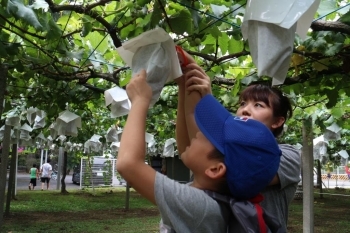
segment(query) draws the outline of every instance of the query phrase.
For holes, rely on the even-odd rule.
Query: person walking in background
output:
[[[47,185],[47,190],[49,189],[49,185],[52,171],[52,167],[50,163],[50,158],[47,158],[47,162],[43,164],[40,170],[41,172],[41,190],[43,191],[45,182]]]
[[[36,165],[37,164],[33,164],[33,165],[29,172],[30,176],[30,182],[28,188],[29,186],[29,190],[34,190],[36,185],[36,181],[38,177],[39,179],[39,171]]]
[[[349,181],[350,179],[350,174],[349,163],[346,167],[345,165],[345,170],[348,176]]]

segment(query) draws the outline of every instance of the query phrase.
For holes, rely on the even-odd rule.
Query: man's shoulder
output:
[[[298,156],[299,158],[300,154],[300,150],[295,147],[295,146],[288,144],[279,144],[279,147],[282,152],[283,155],[294,156]]]

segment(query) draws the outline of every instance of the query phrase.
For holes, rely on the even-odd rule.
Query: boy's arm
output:
[[[178,151],[180,156],[186,149],[186,147],[190,145],[190,141],[187,124],[186,125],[185,106],[185,101],[186,89],[185,85],[186,79],[185,74],[190,70],[186,68],[187,64],[196,63],[193,57],[191,56],[184,50],[180,46],[176,46],[178,56],[184,75],[174,80],[178,85],[178,100],[177,109],[176,128],[175,133]]]
[[[185,112],[186,122],[188,133],[190,140],[195,137],[199,129],[195,121],[195,115],[194,117],[195,107],[200,100],[201,98],[199,92],[193,91],[191,92],[186,92],[185,99]]]
[[[140,73],[136,74],[136,77],[133,77],[127,87],[127,92],[132,104],[131,109],[128,115],[127,121],[123,131],[117,162],[117,169],[120,174],[133,188],[150,201],[155,204],[154,187],[156,171],[148,165],[145,164],[145,129],[147,113],[152,95],[151,89],[146,82],[146,73],[144,69]]]
[[[178,100],[177,109],[176,128],[175,132],[176,136],[176,139],[178,151],[180,155],[185,151],[186,147],[190,145],[190,140],[189,138],[185,115],[185,91],[186,93],[185,86],[185,76],[182,76],[175,80],[175,81],[178,85]]]
[[[178,96],[177,119],[176,124],[176,137],[178,150],[180,155],[185,151],[186,147],[190,145],[190,141],[196,134],[199,130],[195,122],[194,117],[194,110],[196,105],[201,98],[203,96],[208,93],[211,93],[211,87],[210,78],[206,75],[204,71],[196,62],[193,57],[186,52],[181,47],[177,46],[176,48],[179,59],[184,75],[176,80],[179,87]],[[193,80],[198,79],[193,82],[187,80]],[[197,91],[201,94],[195,93]],[[199,85],[192,85],[197,84]]]
[[[211,86],[210,79],[205,73],[203,69],[198,65],[193,63],[185,67],[190,70],[185,74],[186,81],[185,86],[186,90],[185,97],[185,111],[186,123],[189,136],[190,140],[195,137],[199,129],[195,121],[194,112],[195,112],[195,108],[200,99],[206,95],[211,93]]]

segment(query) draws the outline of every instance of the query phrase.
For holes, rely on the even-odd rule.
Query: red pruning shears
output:
[[[185,54],[183,50],[180,46],[176,45],[175,47],[178,54],[182,55],[180,57],[179,55],[179,60],[181,68],[182,68],[186,67],[189,63],[188,64],[188,59]]]

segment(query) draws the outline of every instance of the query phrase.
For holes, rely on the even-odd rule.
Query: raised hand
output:
[[[145,70],[141,70],[139,73],[135,74],[133,78],[132,77],[130,81],[126,88],[127,94],[130,100],[133,104],[140,101],[145,102],[149,105],[150,102],[152,97],[152,92],[151,88],[146,81],[146,79],[147,75]]]
[[[186,66],[186,71],[184,75],[186,80],[185,86],[187,91],[189,92],[196,91],[200,93],[201,97],[202,97],[208,94],[212,94],[211,87],[211,83],[210,79],[199,65],[195,63],[190,64]]]

